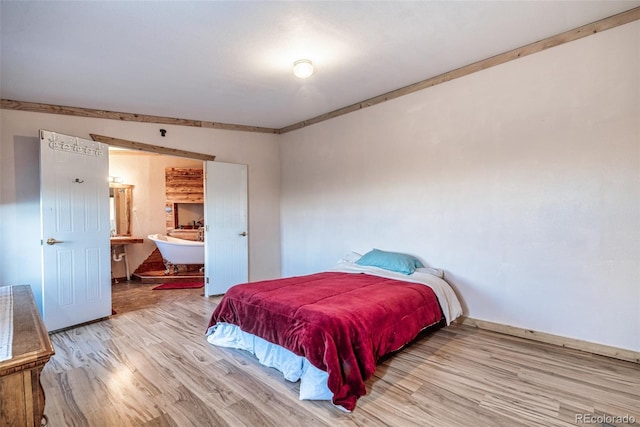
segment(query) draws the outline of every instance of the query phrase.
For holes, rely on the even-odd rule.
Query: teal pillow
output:
[[[356,264],[364,266],[372,266],[408,275],[413,274],[416,268],[423,268],[424,266],[418,259],[410,255],[399,253],[382,251],[377,249],[373,249],[361,257],[356,263]]]

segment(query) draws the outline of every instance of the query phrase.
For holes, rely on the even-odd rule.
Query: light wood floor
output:
[[[43,370],[42,382],[46,395],[46,413],[51,427],[70,426],[437,426],[552,426],[581,425],[578,413],[636,417],[636,425],[640,425],[640,365],[506,336],[459,325],[447,327],[422,340],[380,365],[374,377],[367,382],[368,394],[360,399],[354,413],[344,413],[327,402],[298,401],[298,384],[286,382],[278,371],[260,366],[253,357],[244,352],[213,347],[206,342],[204,334],[209,317],[219,298],[204,298],[202,289],[150,291],[153,286],[123,283],[114,286],[113,299],[117,314],[109,319],[51,335],[57,353]]]

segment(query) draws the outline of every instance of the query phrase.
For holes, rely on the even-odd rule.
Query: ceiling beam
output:
[[[14,100],[2,99],[0,106],[3,109],[65,115],[92,118],[162,124],[217,129],[277,134],[279,129],[263,127],[234,124],[175,118],[131,113],[130,113],[66,106],[30,102]]]
[[[278,133],[282,134],[353,112],[443,83],[498,65],[566,43],[622,25],[635,21],[640,19],[640,6],[627,11],[538,41],[497,55],[462,67],[381,95],[302,121],[280,129]]]
[[[95,141],[117,147],[166,155],[182,157],[207,161],[214,161],[216,156],[199,153],[165,147],[117,138],[94,134],[90,134],[91,138]]]

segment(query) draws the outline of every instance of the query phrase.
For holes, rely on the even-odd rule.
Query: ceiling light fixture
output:
[[[314,69],[313,65],[311,61],[307,59],[301,59],[294,62],[293,68],[293,72],[296,77],[304,79],[310,77],[314,73]]]

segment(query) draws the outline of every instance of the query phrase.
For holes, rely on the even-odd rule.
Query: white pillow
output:
[[[416,272],[427,273],[433,275],[440,278],[444,278],[444,271],[441,269],[426,267],[422,267],[424,268],[416,268]]]
[[[362,255],[356,252],[350,251],[342,257],[339,261],[340,262],[347,262],[354,263],[359,259],[363,256]]]

